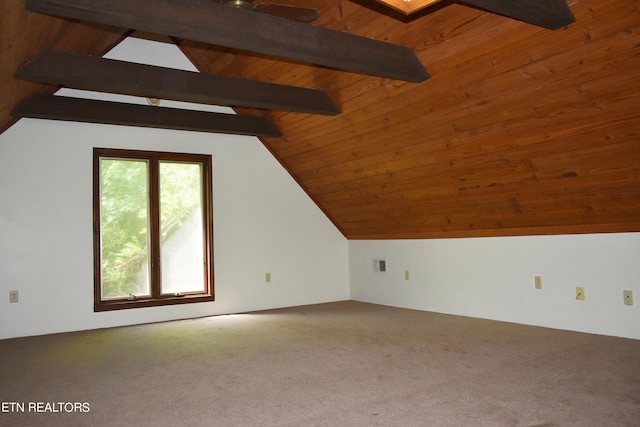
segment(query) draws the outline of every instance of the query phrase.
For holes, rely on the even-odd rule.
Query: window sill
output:
[[[214,301],[215,299],[214,295],[205,295],[199,294],[197,295],[169,296],[157,299],[147,298],[141,298],[134,300],[129,300],[123,299],[108,301],[100,301],[94,303],[94,312],[99,312],[117,310],[138,308],[162,306],[174,305],[190,303],[209,302]]]

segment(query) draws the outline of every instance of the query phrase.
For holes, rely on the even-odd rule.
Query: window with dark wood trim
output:
[[[93,156],[94,168],[94,311],[100,311],[210,301],[214,301],[213,264],[212,160],[210,155],[95,148]]]

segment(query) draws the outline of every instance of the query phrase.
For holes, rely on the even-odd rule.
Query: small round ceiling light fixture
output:
[[[147,97],[147,101],[148,105],[153,106],[159,106],[161,102],[161,101],[159,98]]]
[[[233,7],[250,10],[254,10],[254,7],[251,0],[225,0],[223,4]]]

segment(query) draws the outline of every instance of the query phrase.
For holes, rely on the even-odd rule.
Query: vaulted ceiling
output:
[[[640,2],[636,0],[572,0],[568,3],[577,21],[555,32],[450,1],[442,1],[407,17],[373,0],[283,0],[278,3],[317,8],[321,16],[311,24],[410,47],[432,76],[430,80],[414,83],[326,68],[182,39],[174,40],[201,72],[326,91],[342,112],[337,115],[319,115],[297,112],[238,108],[237,112],[271,118],[284,136],[260,138],[263,143],[334,223],[349,239],[431,238],[640,231]],[[5,130],[16,120],[10,112],[33,94],[56,89],[13,78],[17,69],[46,49],[100,56],[128,35],[129,29],[74,21],[25,11],[23,1],[0,2],[0,130]]]

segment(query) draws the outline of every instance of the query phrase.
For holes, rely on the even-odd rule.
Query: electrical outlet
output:
[[[584,301],[585,299],[585,295],[584,288],[582,287],[576,287],[576,300]]]
[[[16,290],[13,290],[9,291],[9,302],[12,303],[18,303],[19,301],[19,292]]]
[[[634,304],[633,299],[633,291],[631,290],[624,290],[623,292],[624,304],[627,305],[632,305]]]
[[[535,278],[534,279],[535,289],[542,289],[542,276],[537,275],[533,277]]]

